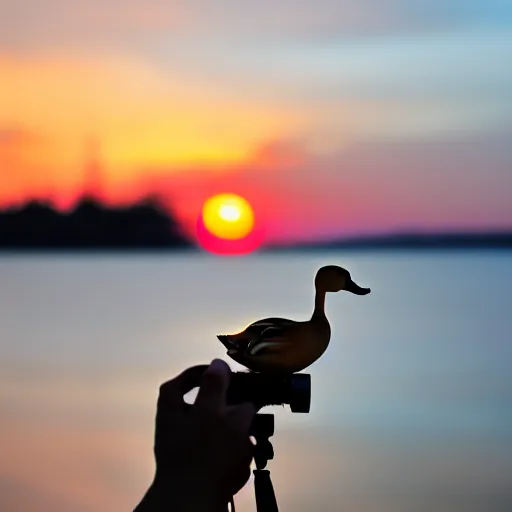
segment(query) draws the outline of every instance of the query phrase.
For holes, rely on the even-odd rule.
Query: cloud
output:
[[[34,141],[36,137],[30,130],[18,127],[8,126],[0,126],[0,148],[6,148],[19,147]]]
[[[134,0],[102,2],[98,0],[92,0],[86,3],[75,0],[64,2],[57,0],[24,0],[4,5],[0,22],[0,48],[7,52],[21,51],[36,54],[46,50],[63,50],[60,45],[70,45],[75,48],[95,48],[98,43],[115,46],[144,34],[149,35],[153,32],[171,30],[179,19],[179,11],[172,2],[166,3],[155,1],[145,3]]]
[[[278,41],[265,39],[249,42],[235,37],[217,41],[210,41],[199,36],[195,44],[183,44],[179,48],[164,40],[154,45],[147,57],[156,66],[173,68],[190,83],[206,83],[211,93],[277,109],[285,109],[295,114],[296,130],[320,143],[322,138],[332,145],[345,143],[347,138],[385,137],[392,135],[430,136],[441,130],[448,132],[465,132],[491,129],[509,124],[512,116],[512,71],[504,64],[512,59],[512,39],[510,31],[497,31],[489,27],[484,30],[462,30],[451,33],[411,34],[406,37],[368,38],[345,40],[340,36],[330,40]]]
[[[4,166],[17,176],[18,189],[34,190],[35,181],[46,188],[71,189],[75,191],[82,185],[84,169],[87,163],[86,143],[93,134],[101,143],[101,155],[105,164],[105,181],[116,184],[133,178],[140,167],[182,162],[210,162],[213,167],[240,161],[265,136],[289,131],[295,122],[295,114],[288,109],[246,101],[213,91],[167,70],[146,65],[138,61],[117,59],[23,58],[0,58],[0,75],[8,78],[0,82],[0,126],[5,126],[2,137],[4,149],[14,156]],[[28,133],[23,135],[18,126],[37,134],[38,140],[29,144]],[[1,190],[2,198],[14,192]],[[38,77],[36,90],[33,76]]]
[[[0,177],[3,181],[0,191],[0,203],[6,202],[10,203],[24,200],[29,195],[48,191],[48,183],[51,179],[53,174],[51,169],[46,168],[43,162],[37,163],[37,157],[45,154],[48,142],[43,134],[34,129],[15,124],[8,124],[0,127]],[[2,67],[0,62],[0,75]],[[0,84],[0,92],[2,89],[2,84]],[[10,98],[5,98],[8,102]],[[0,106],[2,99],[0,97]]]
[[[269,0],[263,0],[256,3],[242,4],[234,0],[222,0],[207,2],[197,0],[188,3],[189,10],[195,14],[194,19],[197,27],[204,31],[210,32],[222,26],[232,26],[231,34],[256,36],[301,38],[314,36],[322,38],[337,35],[357,35],[402,32],[403,30],[412,31],[444,22],[442,4],[418,2],[414,5],[402,0],[387,0],[377,3],[371,0],[363,0],[357,3],[337,0],[286,0],[276,3]],[[208,16],[199,15],[206,11]]]
[[[318,39],[322,40],[343,37],[378,36],[396,34],[430,32],[485,23],[503,24],[504,20],[511,20],[511,9],[498,0],[467,2],[460,0],[449,2],[441,0],[380,0],[361,0],[357,2],[346,0],[294,0],[247,2],[232,0],[176,0],[172,1],[152,0],[141,2],[137,0],[113,0],[106,3],[96,0],[84,3],[78,0],[24,0],[4,5],[0,22],[0,47],[7,51],[19,50],[37,52],[45,49],[62,50],[69,45],[87,50],[100,47],[136,51],[162,39],[170,43],[188,40],[188,44],[214,40],[247,39],[263,41],[273,39],[277,41]]]
[[[440,134],[437,138],[412,140],[399,138],[382,141],[360,142],[328,154],[309,153],[299,145],[282,141],[266,145],[244,164],[226,167],[224,172],[214,173],[198,168],[148,170],[146,178],[136,186],[137,190],[157,190],[170,199],[189,230],[193,231],[203,202],[210,195],[225,192],[239,193],[248,199],[265,225],[269,241],[327,238],[338,235],[413,229],[479,229],[512,227],[512,209],[507,192],[512,188],[512,156],[508,142],[511,133],[493,132],[487,134],[457,135]]]
[[[6,189],[9,189],[13,184],[13,182],[19,180],[18,173],[21,167],[23,167],[26,161],[27,155],[31,151],[37,149],[41,142],[41,137],[34,131],[20,126],[12,125],[0,125],[0,177],[6,180],[2,188],[0,195],[5,194]]]
[[[512,156],[507,141],[511,130],[504,132],[496,131],[483,134],[451,135],[440,133],[437,138],[423,139],[398,138],[385,141],[364,141],[317,161],[316,179],[303,173],[305,184],[298,188],[304,194],[316,194],[315,203],[323,206],[315,216],[317,236],[348,233],[422,229],[426,230],[512,228],[512,207],[506,193],[512,188]]]

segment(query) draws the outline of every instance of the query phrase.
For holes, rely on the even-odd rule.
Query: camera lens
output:
[[[309,374],[293,374],[290,378],[290,400],[289,402],[291,411],[295,413],[310,413],[311,393],[311,378]]]

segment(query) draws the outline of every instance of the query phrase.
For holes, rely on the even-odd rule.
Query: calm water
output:
[[[327,308],[333,329],[333,339],[325,357],[310,368],[314,388],[310,415],[293,414],[287,409],[276,409],[275,459],[270,464],[281,511],[406,512],[512,511],[512,253],[475,253],[377,254],[336,254],[261,256],[239,259],[216,259],[208,256],[142,257],[1,257],[0,262],[0,507],[1,511],[104,512],[133,509],[151,478],[153,413],[158,385],[188,365],[226,356],[214,334],[235,331],[263,316],[308,317],[313,306],[312,278],[319,265],[337,263],[348,267],[359,285],[372,287],[370,296],[360,297],[345,293],[329,295]],[[252,488],[248,486],[238,498],[238,511],[254,511]]]

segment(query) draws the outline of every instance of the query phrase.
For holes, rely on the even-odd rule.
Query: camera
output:
[[[266,406],[275,405],[289,405],[292,412],[297,413],[309,413],[310,409],[311,395],[311,378],[309,374],[291,374],[287,375],[238,372],[234,372],[231,377],[231,380],[227,395],[227,404],[232,405],[243,402],[253,402],[258,409]]]

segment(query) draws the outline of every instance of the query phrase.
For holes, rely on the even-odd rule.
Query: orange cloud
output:
[[[35,133],[18,125],[0,125],[0,177],[2,181],[2,186],[0,190],[0,202],[23,200],[29,195],[37,195],[44,192],[44,177],[32,167],[30,154],[44,152],[44,141]],[[23,168],[24,172],[20,172]]]
[[[306,153],[297,145],[281,140],[275,140],[260,146],[243,161],[227,165],[213,173],[209,166],[192,166],[156,169],[147,169],[141,179],[133,182],[132,195],[157,191],[173,207],[188,233],[195,236],[198,216],[205,200],[214,195],[222,193],[232,193],[240,195],[248,200],[254,208],[258,227],[272,239],[280,229],[280,220],[286,212],[294,214],[303,207],[302,201],[297,205],[297,194],[303,186],[296,180],[298,172],[311,170],[311,156]]]
[[[116,58],[111,60],[17,59],[0,58],[0,75],[8,78],[0,83],[0,125],[21,125],[40,135],[41,143],[38,147],[18,147],[18,160],[6,162],[10,172],[19,175],[18,188],[33,189],[33,179],[64,189],[76,187],[80,184],[84,154],[84,143],[92,134],[102,141],[102,152],[106,167],[106,181],[115,184],[138,176],[142,167],[188,165],[206,163],[215,168],[244,160],[263,138],[273,137],[293,131],[295,120],[292,113],[234,99],[210,91],[202,85],[188,83],[169,72],[159,71],[139,63]]]

